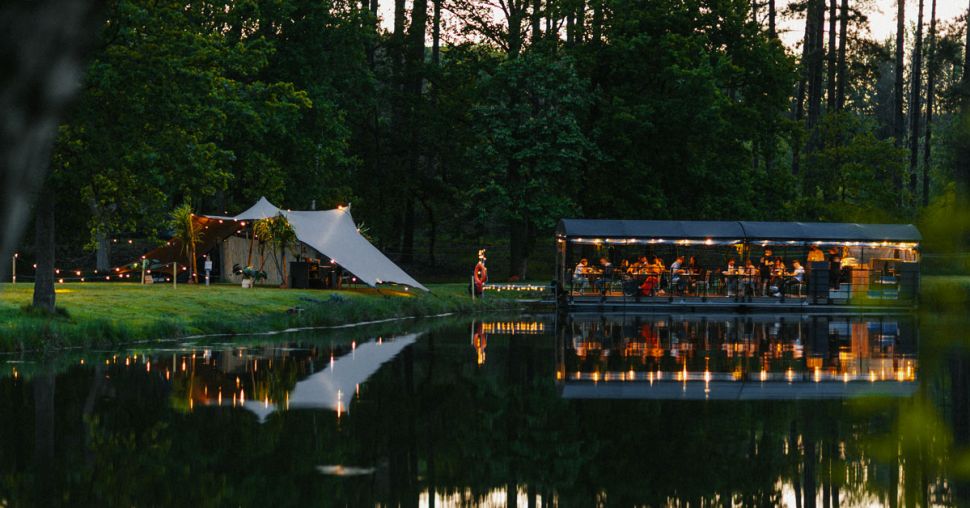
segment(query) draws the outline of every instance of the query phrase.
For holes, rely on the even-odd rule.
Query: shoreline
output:
[[[339,290],[299,290],[262,287],[243,289],[234,285],[182,285],[175,289],[168,286],[94,282],[58,284],[58,308],[66,311],[67,317],[37,315],[21,309],[31,300],[32,284],[0,284],[0,353],[39,353],[82,348],[140,345],[167,341],[248,335],[274,335],[304,331],[321,331],[442,315],[465,316],[499,312],[527,312],[530,300],[519,300],[520,295],[491,293],[484,299],[471,299],[467,293],[467,285],[460,283],[430,285],[431,292],[377,290],[366,288]],[[918,314],[930,314],[967,308],[970,303],[970,276],[923,276]]]
[[[526,307],[516,299],[493,296],[472,300],[467,294],[465,284],[438,284],[430,286],[431,292],[375,290],[366,288],[336,291],[320,290],[297,290],[262,287],[243,289],[234,285],[181,285],[177,288],[123,283],[70,283],[57,286],[58,307],[66,312],[66,317],[37,316],[22,309],[30,300],[32,286],[28,284],[0,284],[0,352],[17,353],[51,352],[68,349],[142,344],[209,337],[285,333],[353,327],[399,320],[445,315],[474,315],[482,313],[523,311]]]

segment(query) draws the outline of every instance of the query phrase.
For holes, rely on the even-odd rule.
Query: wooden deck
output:
[[[568,312],[628,312],[633,313],[658,311],[747,313],[756,312],[815,313],[889,311],[912,311],[916,303],[899,300],[857,299],[851,300],[844,296],[832,295],[827,299],[819,299],[815,301],[804,296],[768,297],[755,296],[749,297],[705,296],[673,296],[667,295],[636,298],[617,294],[583,294],[569,296],[557,303],[551,299],[545,300],[546,304]]]

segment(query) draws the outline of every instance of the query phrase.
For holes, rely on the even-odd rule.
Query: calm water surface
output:
[[[47,358],[0,356],[0,506],[782,506],[799,507],[894,506],[970,506],[970,352],[962,347],[969,326],[954,317],[666,315],[576,317],[511,318],[469,322],[427,321],[331,334],[253,337],[235,343],[199,342],[144,349],[73,353]]]

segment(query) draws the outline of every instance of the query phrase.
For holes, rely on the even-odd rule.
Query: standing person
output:
[[[473,270],[473,291],[475,296],[482,296],[484,289],[484,285],[487,281],[487,269],[485,265],[486,258],[485,255],[485,248],[478,251],[478,261]]]
[[[808,263],[824,261],[824,254],[818,247],[818,246],[813,244],[810,248],[806,258]]]
[[[842,257],[838,248],[832,247],[829,251],[829,285],[831,289],[839,290],[840,286],[841,270],[841,263]]]
[[[771,248],[765,248],[764,252],[759,261],[760,287],[762,288],[762,295],[767,296],[774,262],[772,258],[773,252]]]

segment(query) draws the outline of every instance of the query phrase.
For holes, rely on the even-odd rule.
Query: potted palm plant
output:
[[[234,264],[233,269],[234,274],[243,276],[241,286],[244,288],[250,288],[260,281],[266,278],[266,272],[257,269],[251,266],[243,268],[238,264]]]

